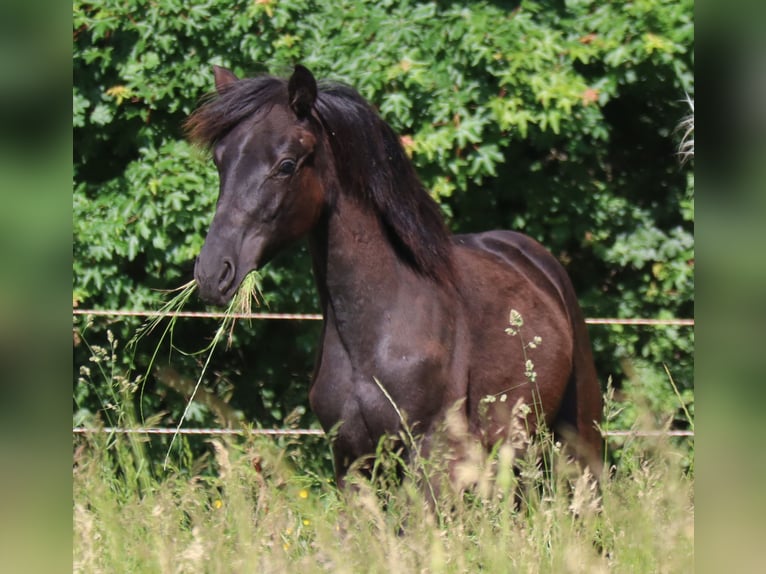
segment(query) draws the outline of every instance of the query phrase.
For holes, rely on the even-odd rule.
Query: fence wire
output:
[[[325,436],[325,432],[320,429],[238,429],[216,428],[130,428],[108,427],[76,427],[72,429],[74,434],[113,434],[184,435],[221,436],[241,436],[245,435],[262,436]],[[612,430],[600,432],[603,438],[660,437],[694,437],[694,431],[684,430],[650,430],[646,431],[634,430]]]
[[[322,314],[278,313],[261,312],[257,313],[234,313],[181,311],[168,313],[146,310],[119,310],[79,309],[74,308],[72,314],[80,316],[131,317],[154,317],[161,316],[171,318],[202,318],[221,319],[227,317],[236,319],[259,320],[308,320],[313,321],[322,319]],[[694,326],[694,319],[684,318],[662,319],[640,318],[585,318],[586,324],[595,325],[624,325],[647,326]]]

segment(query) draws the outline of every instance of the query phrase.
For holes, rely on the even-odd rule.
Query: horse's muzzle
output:
[[[237,272],[235,264],[231,258],[225,256],[221,259],[213,260],[204,257],[204,249],[195,262],[194,276],[200,296],[205,302],[216,305],[224,306],[231,300],[237,287],[235,283]]]

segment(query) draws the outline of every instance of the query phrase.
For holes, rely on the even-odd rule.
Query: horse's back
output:
[[[486,232],[454,235],[454,243],[459,246],[477,249],[497,256],[507,265],[518,272],[529,273],[535,270],[543,275],[547,282],[558,291],[563,303],[567,299],[566,295],[572,288],[568,275],[562,266],[549,251],[538,242],[529,236],[518,232],[506,230],[494,230]]]

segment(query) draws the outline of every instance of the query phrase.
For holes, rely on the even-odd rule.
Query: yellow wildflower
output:
[[[116,85],[106,90],[107,95],[115,98],[119,107],[125,98],[126,99],[132,96],[131,89],[123,85]]]

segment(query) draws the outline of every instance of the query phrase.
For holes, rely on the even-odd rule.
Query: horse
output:
[[[513,230],[451,235],[437,204],[421,182],[397,134],[356,90],[344,83],[318,82],[307,68],[297,64],[288,79],[265,75],[241,80],[229,69],[213,66],[215,89],[185,121],[188,139],[209,149],[219,174],[220,189],[214,216],[193,271],[201,298],[211,304],[226,305],[247,273],[260,268],[287,245],[307,236],[323,323],[308,402],[324,430],[335,434],[331,444],[337,485],[343,487],[353,463],[373,458],[380,439],[406,431],[417,437],[418,454],[427,458],[448,414],[457,417],[470,436],[488,449],[510,436],[512,406],[529,404],[524,423],[533,434],[542,424],[577,446],[576,457],[596,473],[601,468],[602,440],[597,424],[601,416],[602,398],[585,323],[568,275],[556,258],[535,240]]]

